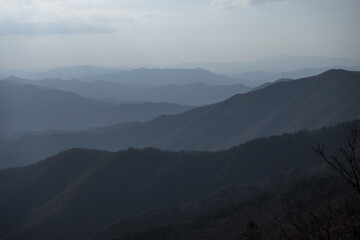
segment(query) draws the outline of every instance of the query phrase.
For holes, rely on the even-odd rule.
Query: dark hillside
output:
[[[6,239],[68,239],[74,237],[90,236],[116,219],[152,208],[181,204],[202,199],[219,189],[240,184],[249,184],[262,181],[281,171],[287,171],[295,167],[305,167],[320,166],[323,162],[313,153],[312,148],[316,143],[324,142],[329,149],[335,149],[339,146],[345,146],[349,126],[360,123],[356,122],[343,124],[336,127],[312,131],[305,131],[254,140],[226,151],[212,152],[171,152],[149,148],[141,150],[132,149],[111,153],[102,151],[79,149],[68,150],[36,164],[20,168],[11,168],[0,171],[0,194],[1,198],[0,211],[0,221],[4,227],[0,235]]]
[[[298,181],[284,193],[280,194],[272,194],[266,193],[250,200],[232,205],[225,205],[222,209],[205,214],[192,221],[185,223],[153,228],[143,232],[130,232],[117,237],[105,237],[96,239],[146,240],[163,240],[167,239],[182,240],[213,240],[222,239],[226,240],[241,239],[248,239],[243,235],[247,225],[251,220],[257,225],[262,234],[262,239],[266,240],[275,239],[308,239],[307,236],[317,236],[313,239],[327,239],[321,237],[326,237],[330,236],[330,239],[357,239],[359,235],[358,229],[360,210],[359,199],[352,190],[343,182],[337,178],[326,176],[319,177],[310,177]],[[308,233],[302,231],[307,228],[303,224],[308,224],[309,228],[315,235],[305,235]],[[333,206],[329,222],[328,219],[330,212],[327,208],[330,198]],[[281,221],[282,226],[287,237],[286,238],[279,225],[276,221]],[[327,226],[332,227],[329,236],[325,230]],[[299,225],[294,226],[292,221]],[[299,230],[295,230],[297,226]]]

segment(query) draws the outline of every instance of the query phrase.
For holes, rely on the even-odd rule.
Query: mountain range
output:
[[[70,66],[60,67],[49,69],[45,71],[35,70],[31,71],[31,70],[16,69],[4,71],[0,72],[0,76],[6,78],[12,76],[16,76],[20,78],[24,78],[36,80],[50,79],[54,79],[58,78],[66,80],[99,75],[109,72],[114,71],[121,71],[117,68],[103,67],[97,67],[85,65],[81,65],[79,66]]]
[[[351,68],[355,66],[360,66],[360,59],[354,59],[323,57],[306,56],[286,55],[280,55],[251,61],[237,62],[204,62],[186,63],[169,66],[147,66],[148,69],[162,69],[187,69],[202,68],[207,69],[215,73],[228,76],[232,76],[244,73],[257,72],[268,72],[270,78],[273,73],[277,74],[283,72],[302,72],[307,69],[321,69],[325,71],[335,67],[350,70],[360,70]],[[59,78],[65,80],[91,77],[92,76],[99,76],[104,74],[126,71],[133,69],[139,69],[139,67],[124,66],[112,67],[105,67],[82,65],[77,66],[68,66],[53,68],[46,70],[31,70],[17,69],[0,71],[0,76],[3,77],[16,76],[22,78],[41,80],[46,79],[55,79]],[[317,72],[312,71],[312,75],[321,73],[316,71]],[[303,75],[297,77],[308,77],[309,75]],[[291,78],[291,76],[282,76],[286,78]]]
[[[360,100],[359,96],[360,82],[360,73],[341,70],[331,70],[317,76],[291,81],[279,82],[258,90],[243,94],[238,94],[222,102],[193,109],[180,114],[169,116],[161,116],[143,123],[129,123],[116,125],[109,127],[91,129],[69,133],[32,133],[14,137],[2,142],[0,152],[0,166],[4,167],[24,165],[34,162],[72,147],[80,147],[100,149],[115,151],[132,147],[154,147],[173,150],[203,150],[227,148],[241,144],[251,139],[305,129],[313,129],[333,125],[339,122],[357,119],[360,117]]]
[[[351,59],[331,57],[313,56],[285,55],[276,56],[249,61],[239,62],[222,62],[218,63],[210,62],[188,63],[181,64],[175,67],[186,68],[190,68],[198,67],[208,69],[213,72],[229,76],[233,76],[239,74],[249,72],[259,71],[272,72],[285,72],[296,71],[300,69],[315,68],[333,68],[339,66],[340,68],[344,68],[356,66],[360,66],[360,59]]]
[[[156,87],[139,87],[129,86],[124,84],[101,80],[92,82],[87,82],[76,80],[49,79],[45,80],[31,80],[12,77],[4,79],[38,86],[47,87],[60,90],[73,92],[85,97],[90,98],[118,103],[141,102],[161,102],[174,103],[188,105],[202,105],[214,103],[224,100],[230,96],[250,90],[251,89],[241,84],[231,85],[218,85],[214,86],[199,82],[179,85],[172,84]]]
[[[80,78],[79,80],[89,82],[101,80],[115,82],[125,84],[130,86],[145,87],[164,86],[174,84],[178,85],[185,84],[190,84],[199,82],[210,85],[229,85],[240,84],[234,79],[221,75],[216,74],[209,71],[205,69],[200,68],[192,69],[181,69],[176,68],[172,69],[168,68],[162,69],[153,69],[142,68],[126,71],[115,71],[106,73],[101,75],[97,75],[89,77]]]
[[[30,85],[17,82],[17,78],[8,78],[10,79],[0,81],[0,138],[5,137],[18,132],[26,131],[64,130],[69,131],[83,129],[98,126],[106,126],[122,122],[135,121],[142,121],[149,120],[162,114],[172,114],[179,113],[193,108],[190,106],[166,103],[117,104],[113,104],[103,101],[98,101],[80,96],[75,93]]]

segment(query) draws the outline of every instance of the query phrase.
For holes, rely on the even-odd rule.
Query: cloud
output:
[[[228,10],[237,8],[243,1],[237,0],[213,0],[211,4],[210,5],[211,8],[222,9]]]
[[[78,0],[74,1],[68,0],[3,0],[0,10],[0,36],[9,35],[44,35],[55,34],[59,35],[68,34],[83,34],[112,33],[116,30],[123,29],[140,22],[145,22],[144,15],[155,12],[154,10],[144,7],[139,9],[146,0],[106,0],[98,1]],[[165,0],[152,0],[156,2]]]
[[[211,8],[215,8],[229,10],[237,8],[242,6],[257,5],[264,4],[272,2],[283,1],[287,1],[285,0],[213,0],[210,5]]]
[[[264,4],[269,2],[273,2],[284,1],[286,0],[251,0],[250,3],[251,4],[255,5],[258,4]]]
[[[109,26],[104,24],[92,23],[85,22],[73,20],[73,21],[68,20],[64,21],[35,22],[25,22],[15,21],[12,19],[2,19],[0,22],[0,35],[28,35],[51,34],[56,34],[60,35],[65,34],[79,34],[102,33],[110,33],[115,31]]]

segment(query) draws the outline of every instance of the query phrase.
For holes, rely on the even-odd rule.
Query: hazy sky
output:
[[[110,66],[131,66],[150,65],[164,66],[187,62],[215,62],[246,61],[278,55],[300,55],[360,58],[360,0],[354,0],[96,0],[0,0],[0,69],[23,68],[46,68],[64,65],[77,65],[84,64]]]

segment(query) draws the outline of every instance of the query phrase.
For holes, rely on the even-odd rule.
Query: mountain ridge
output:
[[[201,105],[214,103],[225,99],[237,93],[243,93],[251,89],[241,84],[231,85],[209,85],[201,82],[197,82],[184,84],[171,84],[155,87],[141,87],[129,86],[123,83],[119,83],[102,80],[98,80],[93,82],[86,82],[74,79],[72,80],[50,79],[44,80],[31,80],[21,79],[14,77],[10,77],[2,81],[7,81],[22,82],[27,84],[56,89],[64,91],[68,91],[76,93],[84,97],[103,100],[110,99],[116,100],[119,102],[164,102],[188,105]]]
[[[143,121],[151,119],[161,114],[172,114],[181,112],[193,108],[190,106],[166,103],[150,103],[128,104],[115,104],[86,98],[72,92],[58,90],[49,88],[20,83],[12,80],[4,80],[0,82],[0,137],[5,137],[20,131],[35,131],[55,129],[60,130],[76,130],[98,126],[104,126],[129,121]]]
[[[96,134],[87,131],[65,134],[56,134],[44,136],[28,135],[8,144],[8,148],[0,150],[0,162],[8,164],[12,162],[18,162],[26,155],[29,163],[72,147],[79,147],[94,148],[114,151],[131,147],[154,147],[173,150],[211,150],[227,148],[246,142],[251,139],[305,129],[312,129],[335,124],[341,122],[360,118],[360,98],[358,94],[360,87],[360,73],[338,70],[332,70],[316,76],[287,82],[279,82],[262,89],[244,94],[238,94],[222,102],[193,109],[178,115],[166,116],[161,116],[141,124],[119,125],[98,129]],[[40,142],[46,142],[46,145],[39,145]]]
[[[213,73],[211,71],[201,68],[192,68],[188,69],[176,68],[157,68],[153,69],[147,68],[140,68],[127,71],[117,71],[106,73],[101,75],[84,78],[80,78],[79,80],[89,82],[100,80],[106,80],[106,81],[122,83],[132,86],[162,86],[172,84],[186,84],[200,82],[211,85],[233,85],[240,82],[236,80],[229,77]]]

